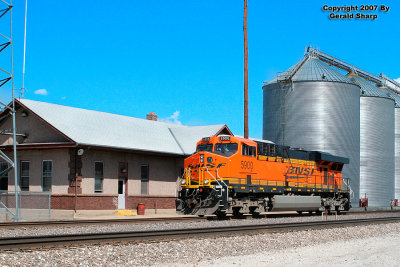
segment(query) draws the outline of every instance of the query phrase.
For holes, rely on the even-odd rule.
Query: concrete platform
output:
[[[197,217],[190,215],[180,215],[176,213],[175,209],[158,209],[157,211],[152,209],[147,209],[149,210],[145,210],[145,215],[116,215],[117,210],[80,210],[75,213],[74,211],[56,210],[52,210],[51,216],[51,220],[100,220],[105,219],[103,220],[112,219],[132,219],[155,218],[163,218],[186,217]],[[135,213],[137,212],[134,208],[133,212]]]

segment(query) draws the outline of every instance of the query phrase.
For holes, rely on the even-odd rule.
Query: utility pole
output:
[[[243,21],[244,41],[244,138],[248,138],[249,133],[248,132],[248,55],[247,34],[247,0],[244,0],[244,17]]]

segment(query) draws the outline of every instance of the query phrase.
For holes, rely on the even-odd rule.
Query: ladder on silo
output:
[[[279,101],[280,105],[280,119],[278,127],[282,132],[281,136],[281,140],[280,144],[282,145],[286,145],[285,138],[285,133],[287,121],[286,104],[286,99],[289,93],[294,90],[293,82],[292,79],[297,72],[302,67],[309,57],[309,55],[305,55],[303,59],[300,62],[294,69],[290,71],[286,71],[278,75],[277,79],[277,83],[279,86],[281,92],[280,93],[280,97]]]

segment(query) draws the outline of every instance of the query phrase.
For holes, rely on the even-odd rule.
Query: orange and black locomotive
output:
[[[253,140],[225,135],[211,137],[206,137],[197,143],[196,153],[185,159],[185,170],[180,185],[176,206],[177,211],[183,214],[192,214],[201,216],[214,214],[220,217],[224,217],[229,214],[239,216],[250,213],[256,216],[262,212],[278,211],[317,212],[347,211],[350,207],[350,190],[348,180],[342,177],[342,170],[345,164],[349,164],[349,159],[317,151],[306,151],[302,149],[294,149],[287,146],[281,146],[265,140]]]

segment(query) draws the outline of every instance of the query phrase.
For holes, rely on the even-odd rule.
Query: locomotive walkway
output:
[[[393,216],[391,217],[345,220],[325,221],[326,220],[294,223],[267,224],[230,226],[199,228],[184,229],[145,231],[114,232],[104,233],[77,234],[59,235],[51,235],[5,238],[0,238],[0,250],[32,249],[35,248],[49,248],[65,246],[88,244],[113,243],[120,242],[142,242],[165,241],[186,238],[212,236],[216,236],[220,235],[224,236],[245,233],[274,232],[278,232],[319,229],[373,224],[400,222],[400,216]]]

